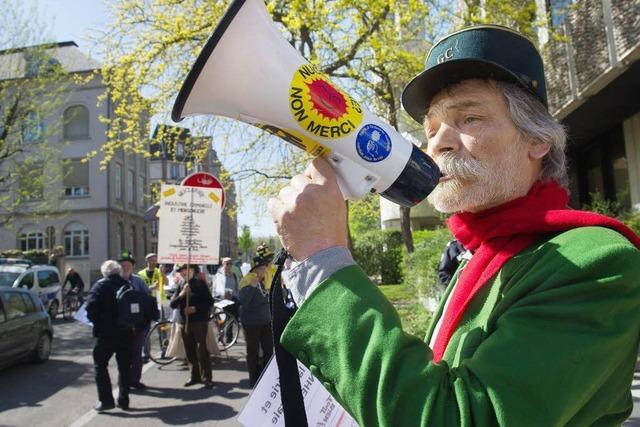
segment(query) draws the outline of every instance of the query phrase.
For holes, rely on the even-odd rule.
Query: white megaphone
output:
[[[309,63],[283,37],[268,15],[263,0],[235,0],[231,4],[187,76],[177,97],[172,113],[172,119],[177,122],[190,115],[205,114],[225,116],[254,125],[287,141],[316,156],[324,156],[336,170],[341,191],[346,199],[359,199],[372,190],[393,202],[410,207],[422,201],[439,182],[440,172],[436,164],[417,147],[399,135],[396,130],[373,114],[360,106],[358,102],[336,86],[317,68]]]

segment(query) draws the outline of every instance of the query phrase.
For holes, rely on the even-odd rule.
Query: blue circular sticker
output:
[[[387,158],[391,150],[391,140],[388,134],[380,127],[374,124],[366,124],[360,130],[356,138],[356,145],[357,151],[361,158],[369,162],[378,162]]]

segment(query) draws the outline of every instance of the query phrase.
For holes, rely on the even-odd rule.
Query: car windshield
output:
[[[0,271],[0,286],[6,286],[11,287],[20,274],[21,273],[15,272]]]

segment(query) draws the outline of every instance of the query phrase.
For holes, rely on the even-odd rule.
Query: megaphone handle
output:
[[[325,156],[337,174],[337,182],[345,200],[357,200],[362,198],[373,189],[379,178],[363,167],[354,162],[348,158],[341,156],[335,152]]]

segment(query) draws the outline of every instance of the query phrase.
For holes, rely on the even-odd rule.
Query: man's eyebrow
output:
[[[455,102],[448,104],[443,105],[436,108],[430,108],[427,113],[425,117],[426,120],[433,118],[435,114],[435,110],[445,109],[446,110],[459,110],[467,108],[478,107],[482,107],[484,104],[480,102],[472,100],[462,100],[464,101]]]

